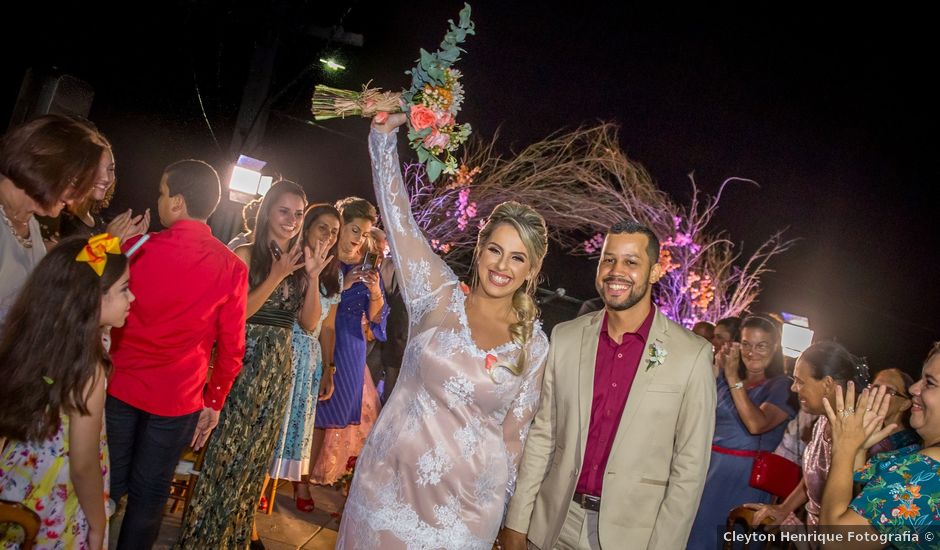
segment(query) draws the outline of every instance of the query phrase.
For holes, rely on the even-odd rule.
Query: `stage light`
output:
[[[809,328],[809,318],[784,312],[781,313],[784,320],[781,343],[785,357],[797,357],[807,348],[812,344],[814,331]]]
[[[319,61],[325,65],[328,69],[334,71],[345,70],[346,67],[338,63],[332,59],[324,59],[320,58]]]
[[[261,171],[267,162],[241,155],[233,168],[229,182],[229,196],[230,200],[241,203],[246,203],[259,196],[263,196],[271,186],[271,176],[261,176]]]

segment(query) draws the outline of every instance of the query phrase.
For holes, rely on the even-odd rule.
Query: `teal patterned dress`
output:
[[[919,533],[917,542],[895,538],[892,546],[899,549],[937,549],[937,541],[925,535],[929,531],[936,536],[940,519],[940,462],[916,451],[916,447],[907,447],[892,453],[885,453],[871,458],[864,469],[855,473],[855,481],[866,484],[861,493],[852,501],[850,508],[861,516],[865,517],[878,533],[901,535]]]
[[[314,330],[309,332],[300,327],[298,323],[294,322],[292,339],[293,361],[292,389],[285,417],[273,456],[272,464],[269,473],[272,478],[299,481],[308,473],[311,454],[313,432],[320,382],[323,370],[323,363],[321,347],[318,338],[324,321],[332,307],[339,303],[341,294],[337,293],[332,296],[326,296],[326,289],[321,285],[319,296],[321,310],[319,319]],[[339,286],[344,285],[341,271],[339,277]]]
[[[257,313],[249,318],[246,325],[246,351],[241,372],[236,379],[222,409],[219,424],[209,441],[202,470],[183,521],[177,548],[184,549],[245,549],[249,543],[252,524],[266,470],[270,462],[284,416],[291,388],[292,364],[291,338],[293,325],[302,303],[301,294],[289,276],[280,284]]]

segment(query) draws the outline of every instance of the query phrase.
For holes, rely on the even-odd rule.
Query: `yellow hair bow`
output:
[[[121,254],[120,243],[120,238],[112,236],[108,233],[104,233],[92,236],[76,257],[76,261],[88,263],[99,277],[102,275],[106,265],[108,253],[115,254]]]

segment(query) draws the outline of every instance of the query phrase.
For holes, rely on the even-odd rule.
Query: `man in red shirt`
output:
[[[158,535],[175,467],[187,444],[200,449],[218,422],[219,414],[233,381],[241,369],[244,352],[247,291],[247,267],[221,242],[214,238],[206,221],[220,201],[220,182],[215,169],[200,160],[183,160],[167,167],[159,184],[158,213],[165,230],[151,235],[130,260],[130,288],[137,298],[124,327],[113,332],[111,353],[114,369],[109,382],[106,415],[111,462],[111,496],[117,503],[125,494],[129,495],[117,547],[121,549],[151,549]],[[208,363],[214,345],[217,349],[211,381],[207,384]]]
[[[586,550],[633,548],[673,550],[685,547],[707,474],[715,417],[716,392],[710,343],[666,318],[651,302],[652,285],[660,279],[659,242],[653,231],[633,221],[617,223],[607,233],[596,275],[596,286],[605,308],[554,327],[538,411],[529,432],[513,494],[499,541],[507,550],[525,550],[528,541],[541,550],[560,548]]]

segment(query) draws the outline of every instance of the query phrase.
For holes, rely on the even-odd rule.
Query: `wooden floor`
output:
[[[290,549],[321,550],[332,550],[335,545],[340,513],[345,499],[339,490],[328,487],[318,487],[312,493],[317,507],[312,513],[299,512],[294,505],[292,488],[289,482],[282,482],[278,488],[274,511],[271,515],[260,512],[256,514],[257,526],[266,550],[286,550]],[[176,540],[180,527],[181,511],[171,515],[167,509],[155,550],[169,550]],[[114,549],[117,540],[113,536],[109,548]]]

